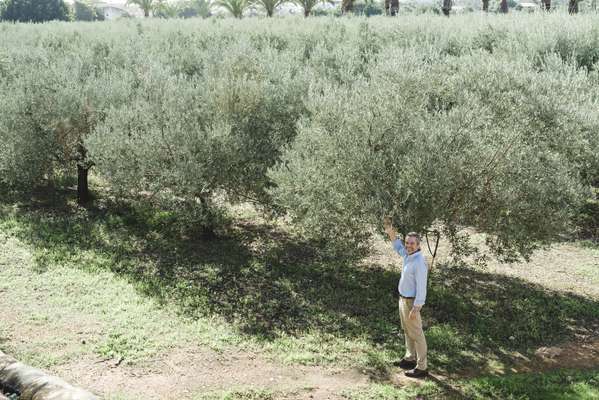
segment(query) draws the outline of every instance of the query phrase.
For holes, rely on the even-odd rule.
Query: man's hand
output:
[[[392,221],[391,217],[386,216],[388,217],[384,217],[383,222],[384,230],[387,234],[388,235],[390,240],[393,241],[395,240],[397,236],[397,232],[393,226],[392,225]]]
[[[416,319],[420,312],[421,306],[413,306],[409,314],[409,319],[413,320]]]
[[[419,310],[412,308],[410,311],[409,315],[409,319],[411,320],[415,320],[416,319],[418,314],[419,314]]]

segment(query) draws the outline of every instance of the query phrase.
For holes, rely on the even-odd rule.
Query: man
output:
[[[401,240],[397,238],[397,231],[393,228],[391,218],[384,218],[384,228],[395,249],[403,259],[403,264],[401,276],[398,287],[400,297],[399,302],[400,319],[404,332],[406,347],[406,354],[399,364],[402,369],[406,369],[405,375],[414,378],[422,378],[428,376],[427,361],[427,343],[423,332],[420,312],[425,302],[427,286],[428,267],[420,248],[420,238],[418,234],[413,232],[407,234],[404,245]]]

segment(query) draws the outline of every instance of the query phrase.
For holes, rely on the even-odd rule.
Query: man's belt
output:
[[[407,299],[415,299],[415,297],[409,297],[403,296],[400,292],[399,296],[402,298]]]

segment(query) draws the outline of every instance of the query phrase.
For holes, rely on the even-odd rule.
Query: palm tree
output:
[[[224,8],[229,12],[236,18],[242,18],[243,12],[247,9],[249,5],[248,0],[218,0],[213,4]]]
[[[317,4],[322,2],[323,3],[327,2],[331,4],[333,4],[333,0],[292,0],[293,3],[301,7],[304,11],[304,16],[306,17],[310,16],[312,10]]]
[[[172,4],[169,4],[167,0],[157,0],[157,4],[153,7],[153,14],[155,17],[166,18],[164,19],[171,18],[176,18],[178,15],[179,9],[180,8]]]
[[[207,0],[186,0],[179,4],[178,11],[178,16],[185,18],[187,18],[199,16],[203,18],[207,18],[210,14],[211,3]]]
[[[127,0],[127,5],[133,4],[139,6],[142,10],[144,13],[144,17],[149,17],[151,11],[156,7],[158,2],[155,0]]]
[[[216,6],[220,6],[232,14],[235,18],[239,18],[243,17],[243,12],[251,5],[247,0],[218,0],[213,3]]]
[[[254,0],[254,4],[260,5],[259,6],[264,9],[268,17],[272,17],[274,13],[275,9],[287,1],[288,0]]]

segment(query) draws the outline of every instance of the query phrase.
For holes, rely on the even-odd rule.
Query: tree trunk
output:
[[[484,12],[488,12],[489,2],[489,0],[482,0],[482,9]]]
[[[308,8],[304,8],[304,16],[305,18],[309,17],[310,13],[311,10]]]
[[[551,7],[551,0],[543,0],[543,4],[544,8],[546,11],[550,11]]]
[[[77,189],[78,202],[80,205],[85,204],[90,200],[89,192],[88,177],[89,167],[85,167],[77,163],[78,176]]]
[[[342,9],[342,14],[346,14],[352,11],[353,9],[353,0],[342,0],[342,4],[341,11]]]
[[[150,16],[150,11],[151,10],[147,9],[142,10],[144,11],[144,17],[147,18]]]
[[[198,196],[203,209],[203,212],[207,214],[208,218],[204,222],[204,223],[200,228],[200,238],[204,240],[213,240],[217,238],[216,231],[216,225],[211,213],[212,212],[210,203],[208,199],[203,195],[201,194]]]
[[[500,5],[500,12],[503,13],[508,13],[508,5],[507,0],[501,0]]]
[[[445,16],[449,16],[451,11],[452,4],[452,0],[443,0],[443,4],[442,9],[443,13]]]
[[[98,398],[89,392],[74,387],[56,377],[49,376],[42,371],[25,365],[10,357],[0,351],[0,386],[5,390],[9,390],[18,395],[20,400],[42,400],[46,399],[61,400],[98,400]]]
[[[577,14],[579,10],[578,4],[578,0],[569,0],[568,11],[571,14]]]
[[[392,16],[396,16],[398,12],[399,8],[399,0],[386,0],[385,3],[385,10],[386,14]]]

